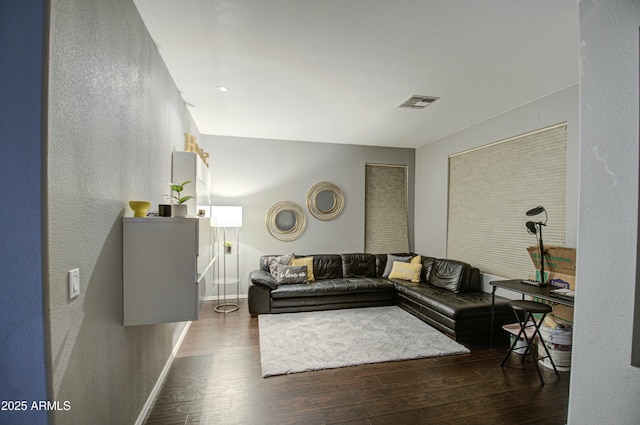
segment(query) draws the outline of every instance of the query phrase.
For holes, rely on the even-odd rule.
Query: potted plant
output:
[[[225,250],[225,254],[231,254],[232,250],[232,242],[228,241],[225,241],[224,244]]]
[[[185,202],[195,197],[190,195],[182,196],[181,193],[184,189],[184,186],[192,182],[188,180],[178,184],[171,183],[172,195],[165,195],[170,199],[172,199],[175,203],[172,207],[172,215],[175,217],[186,217],[188,212],[188,208]]]

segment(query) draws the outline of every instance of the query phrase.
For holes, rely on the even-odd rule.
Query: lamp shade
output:
[[[242,206],[212,206],[211,213],[212,216],[215,220],[217,227],[242,227]]]
[[[536,207],[531,209],[526,212],[526,216],[534,216],[546,211],[544,207],[542,206],[538,206]]]

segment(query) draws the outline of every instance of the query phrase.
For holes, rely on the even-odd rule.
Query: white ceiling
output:
[[[134,0],[137,7],[201,133],[244,137],[404,147],[418,147],[569,86],[578,83],[579,55],[578,6],[576,0],[167,0]],[[397,109],[398,105],[414,94],[441,97],[438,101],[423,110]],[[215,90],[221,84],[230,90],[225,93]]]

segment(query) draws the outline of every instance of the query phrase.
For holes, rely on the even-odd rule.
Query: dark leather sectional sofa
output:
[[[439,330],[460,341],[489,342],[491,315],[491,294],[483,292],[479,269],[458,261],[421,256],[422,267],[419,282],[382,278],[389,256],[385,254],[332,254],[312,255],[315,279],[309,283],[279,285],[270,273],[268,261],[274,256],[261,256],[260,269],[251,272],[248,295],[249,309],[252,316],[268,313],[296,312],[348,308],[397,305]],[[513,314],[507,304],[509,300],[502,297],[495,297],[495,331],[503,324],[513,320]],[[398,257],[406,257],[417,254],[391,254]]]

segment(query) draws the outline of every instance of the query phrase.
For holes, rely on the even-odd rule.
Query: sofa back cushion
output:
[[[472,267],[468,264],[460,261],[442,259],[438,259],[433,262],[430,276],[428,282],[433,285],[450,291],[455,293],[466,292],[473,290],[470,280],[472,275],[471,271]]]
[[[438,260],[437,259],[432,257],[422,256],[421,259],[422,264],[421,279],[422,282],[429,282],[430,280],[434,262]]]
[[[260,270],[267,271],[265,272],[270,272],[269,263],[269,259],[276,256],[277,255],[262,255],[260,259]]]
[[[313,254],[313,272],[315,280],[330,279],[338,279],[342,277],[342,261],[340,255],[328,254],[319,254],[321,255]]]
[[[342,271],[343,277],[356,277],[360,278],[365,277],[376,277],[376,256],[372,254],[358,253],[341,255],[342,263]]]

